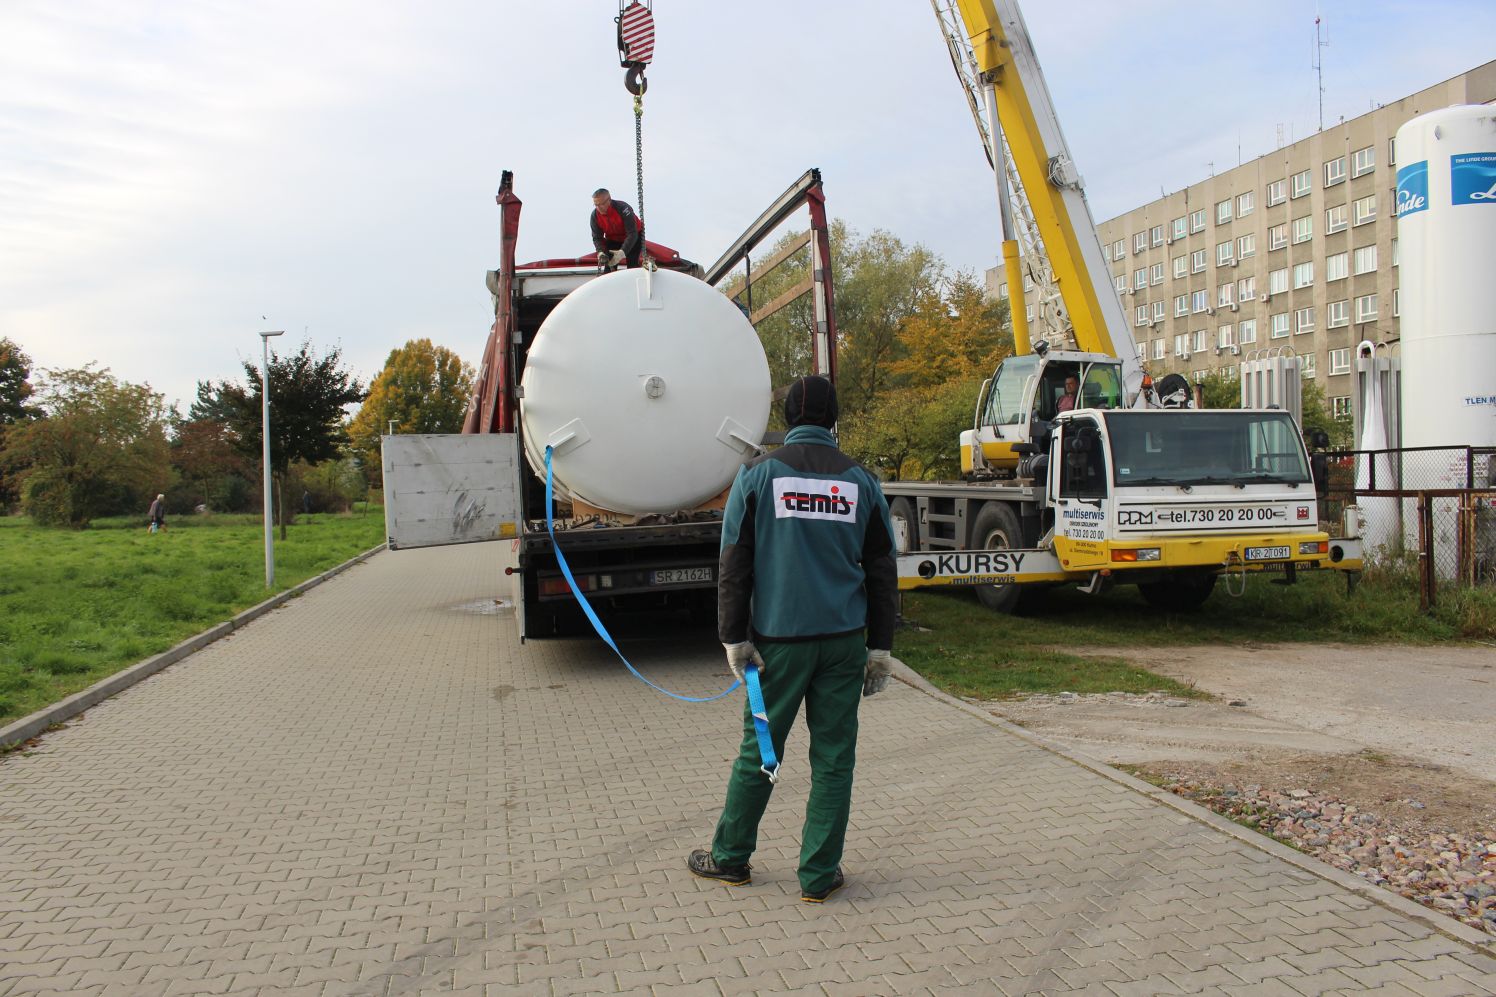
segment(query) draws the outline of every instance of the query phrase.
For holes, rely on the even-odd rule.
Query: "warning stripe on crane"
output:
[[[620,37],[626,48],[626,58],[628,62],[646,64],[652,60],[655,40],[655,30],[651,11],[637,0],[622,11],[620,25]]]

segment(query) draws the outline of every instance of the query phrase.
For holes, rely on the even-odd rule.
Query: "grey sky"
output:
[[[198,380],[240,377],[239,359],[258,357],[257,329],[286,328],[289,349],[306,333],[319,350],[337,343],[360,376],[373,377],[391,348],[423,335],[475,362],[492,316],[482,274],[497,260],[495,189],[502,169],[513,169],[523,209],[521,259],[586,252],[589,193],[601,184],[634,201],[633,118],[613,40],[617,1],[366,3],[269,0],[198,3],[8,0],[0,5],[0,334],[17,340],[43,368],[99,362],[127,380],[148,383],[185,407]],[[707,263],[776,195],[810,165],[823,169],[830,211],[863,233],[877,226],[929,247],[953,266],[978,271],[996,259],[993,183],[925,0],[657,2],[658,47],[645,109],[646,214],[651,237]],[[1097,219],[1107,218],[1231,164],[1274,148],[1278,123],[1294,138],[1314,130],[1313,2],[1030,2],[1024,12]],[[1327,124],[1437,82],[1491,59],[1496,6],[1488,2],[1334,2],[1321,3],[1332,45],[1325,51]]]

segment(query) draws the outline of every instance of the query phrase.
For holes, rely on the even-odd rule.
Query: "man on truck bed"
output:
[[[621,253],[629,268],[639,268],[643,244],[643,222],[631,206],[624,202],[612,199],[607,188],[599,188],[593,195],[594,210],[589,218],[593,243],[598,252],[599,263],[610,268],[617,265],[617,253]]]
[[[719,632],[732,670],[741,679],[749,662],[758,666],[772,743],[778,756],[803,700],[810,734],[811,787],[803,830],[798,874],[804,902],[821,902],[845,882],[840,864],[849,816],[859,699],[882,690],[892,669],[891,651],[897,599],[897,573],[889,514],[877,478],[839,450],[831,430],[838,416],[834,388],[824,377],[804,377],[792,384],[783,409],[790,430],[782,447],[745,465],[733,483],[724,514],[719,572]],[[743,737],[711,848],[691,852],[687,865],[694,874],[738,886],[751,882],[749,860],[773,785],[762,772],[752,709],[745,705]]]

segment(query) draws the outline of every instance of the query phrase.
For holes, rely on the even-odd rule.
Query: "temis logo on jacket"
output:
[[[816,479],[793,477],[777,477],[772,480],[772,490],[776,518],[797,518],[838,521],[852,523],[856,522],[856,508],[858,500],[858,484],[836,479]]]

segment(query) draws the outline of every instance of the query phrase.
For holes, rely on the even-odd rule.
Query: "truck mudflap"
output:
[[[1006,549],[1002,550],[984,550],[910,553],[897,556],[899,590],[941,586],[975,586],[1062,582],[1080,577],[1078,573],[1065,570],[1053,552],[1040,549]]]

